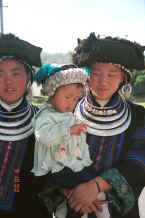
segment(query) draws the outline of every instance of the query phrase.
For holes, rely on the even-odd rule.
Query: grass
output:
[[[136,103],[143,106],[144,108],[145,106],[145,102],[134,102]]]
[[[40,105],[47,99],[44,97],[33,97],[32,99],[28,99],[28,102],[33,104],[34,105],[38,106],[36,107],[40,107]]]
[[[133,102],[137,104],[141,105],[145,107],[145,97],[139,97],[133,100]]]

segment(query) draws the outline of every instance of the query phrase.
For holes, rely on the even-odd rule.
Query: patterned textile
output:
[[[35,111],[34,107],[32,105],[28,105],[24,99],[22,103],[18,108],[9,112],[4,109],[0,106],[0,140],[7,141],[17,141],[26,138],[31,135],[33,131],[31,123],[31,120],[34,115]]]
[[[19,192],[20,187],[19,178],[20,169],[23,161],[28,142],[28,136],[32,135],[33,132],[31,124],[31,120],[34,115],[36,109],[33,105],[28,105],[25,99],[24,99],[20,105],[16,108],[9,112],[5,109],[0,106],[0,164],[1,168],[0,169],[0,210],[8,210],[12,208],[13,204],[14,197],[16,192]]]
[[[82,84],[82,86],[86,85],[88,74],[84,69],[79,68],[74,65],[70,64],[71,65],[63,65],[63,66],[47,64],[47,65],[42,66],[35,74],[34,79],[37,83],[38,85],[41,84],[42,84],[42,90],[43,94],[48,96],[48,98],[49,98],[54,95],[57,89],[62,86],[69,85],[74,83],[78,83]]]
[[[23,162],[24,154],[26,149],[27,141],[27,139],[16,142],[1,142],[0,140],[0,153],[2,154],[0,157],[0,165],[2,166],[0,170],[0,210],[7,210],[12,209],[15,192],[19,192],[19,174],[22,162]]]
[[[131,120],[131,115],[129,106],[125,100],[118,95],[115,100],[116,100],[114,105],[111,105],[103,107],[93,105],[93,100],[91,95],[88,95],[88,96],[82,99],[77,106],[75,112],[76,117],[87,124],[87,132],[95,135],[102,136],[110,136],[119,134],[125,131],[129,127]]]
[[[108,193],[107,193],[110,200],[112,200],[112,204],[117,207],[118,211],[123,215],[125,214],[134,206],[135,200],[131,186],[130,187],[124,177],[122,177],[119,173],[117,169],[108,169],[107,171],[101,174],[101,177],[110,184],[111,184],[113,190],[112,191],[108,191]],[[113,193],[111,192],[115,190],[117,193],[117,195],[115,197]]]

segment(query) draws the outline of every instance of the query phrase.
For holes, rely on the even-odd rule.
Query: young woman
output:
[[[49,215],[45,207],[42,202],[38,199],[37,193],[41,187],[41,181],[45,182],[43,176],[40,180],[36,180],[33,175],[30,171],[33,165],[34,147],[34,138],[32,126],[31,121],[35,113],[38,109],[32,105],[28,104],[26,99],[26,95],[31,86],[33,80],[32,76],[33,71],[32,66],[24,60],[19,57],[7,56],[1,56],[0,59],[0,217],[7,218],[9,217],[14,218],[24,217],[39,218],[48,218]]]
[[[145,183],[145,164],[145,110],[143,107],[133,104],[122,95],[122,93],[127,93],[130,89],[129,84],[132,74],[133,69],[141,70],[145,69],[144,58],[143,53],[144,47],[136,43],[123,39],[108,37],[104,38],[96,37],[94,33],[91,33],[87,39],[82,40],[78,40],[79,43],[74,52],[73,57],[73,63],[81,67],[87,67],[90,74],[86,96],[81,100],[76,108],[75,113],[78,119],[79,119],[87,125],[87,143],[89,144],[90,152],[90,156],[93,162],[93,168],[100,171],[99,176],[96,176],[96,180],[100,187],[100,191],[105,191],[108,199],[113,201],[109,204],[110,216],[112,218],[118,218],[123,216],[127,218],[137,218],[139,217],[137,205],[137,199],[141,190]],[[70,206],[77,211],[87,212],[89,207],[96,198],[97,196],[98,188],[93,180],[91,183],[82,184],[73,189],[73,191],[68,201]],[[91,218],[95,217],[94,213],[90,213],[87,217]]]

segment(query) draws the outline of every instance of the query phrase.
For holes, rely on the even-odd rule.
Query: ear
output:
[[[27,88],[28,91],[31,86],[31,82],[29,80],[26,86]]]
[[[90,82],[90,76],[88,76],[87,81],[87,85],[89,88]]]
[[[126,77],[124,72],[122,72],[121,77],[121,83],[125,81],[125,77]]]

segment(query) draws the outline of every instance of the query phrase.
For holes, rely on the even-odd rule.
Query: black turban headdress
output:
[[[118,64],[130,70],[136,69],[137,70],[144,70],[145,68],[145,58],[143,53],[145,49],[145,46],[141,46],[140,44],[125,39],[109,37],[102,38],[98,35],[96,38],[95,33],[91,33],[88,38],[82,40],[78,39],[78,45],[75,49],[72,56],[73,60],[73,63],[79,66],[80,67],[84,66],[89,67],[93,64],[97,62],[102,63],[107,63]]]

